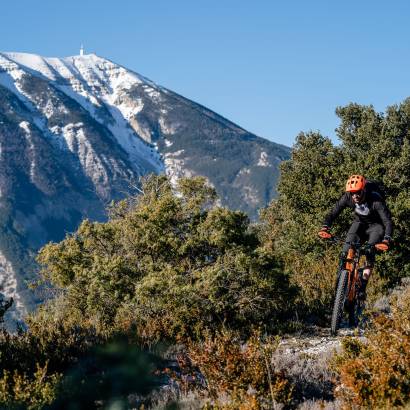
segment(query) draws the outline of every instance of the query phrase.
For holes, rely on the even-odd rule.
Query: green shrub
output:
[[[142,183],[143,195],[113,205],[110,210],[111,219],[106,223],[83,222],[76,233],[57,244],[50,244],[42,249],[38,258],[43,267],[42,273],[45,279],[64,289],[65,316],[79,317],[96,328],[98,333],[106,335],[137,325],[139,335],[151,340],[180,337],[198,337],[206,328],[216,330],[222,326],[241,329],[246,333],[252,324],[263,324],[272,329],[284,318],[291,304],[294,291],[279,260],[263,250],[254,231],[249,228],[249,220],[244,213],[214,206],[216,195],[214,189],[208,186],[204,178],[181,179],[176,193],[165,176],[151,176]]]
[[[4,369],[0,382],[0,404],[1,408],[14,409],[41,409],[50,404],[55,400],[61,376],[60,374],[49,374],[47,367],[46,363],[43,368],[37,364],[37,368],[31,377],[24,372],[22,373],[15,370],[12,372]]]
[[[79,358],[83,357],[93,346],[105,342],[97,337],[93,328],[87,328],[79,324],[65,323],[58,315],[54,316],[56,310],[43,307],[36,313],[27,318],[28,331],[21,330],[14,334],[10,334],[4,329],[0,331],[0,407],[14,409],[39,409],[53,402],[60,393],[60,384],[64,372],[70,367],[75,365]]]
[[[132,338],[127,337],[106,339],[96,335],[95,328],[84,326],[78,318],[79,324],[74,325],[53,315],[54,309],[42,309],[28,319],[28,330],[13,334],[3,331],[0,335],[0,408],[20,409],[65,408],[66,403],[72,403],[74,408],[96,408],[96,401],[107,403],[114,401],[126,403],[129,394],[146,394],[159,385],[159,378],[154,375],[154,370],[161,369],[161,361],[156,357],[141,350]]]

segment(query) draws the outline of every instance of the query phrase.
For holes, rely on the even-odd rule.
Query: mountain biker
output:
[[[355,214],[355,218],[347,234],[343,248],[343,254],[346,256],[350,246],[349,243],[358,241],[363,242],[367,239],[369,245],[366,251],[366,265],[363,271],[362,284],[358,297],[365,301],[366,295],[365,290],[375,262],[375,244],[384,243],[384,250],[388,250],[391,245],[391,239],[393,228],[390,212],[384,200],[383,196],[372,187],[374,184],[367,182],[364,176],[360,175],[351,175],[347,181],[345,192],[325,218],[319,236],[323,238],[331,238],[330,227],[342,210],[348,207],[352,209]]]

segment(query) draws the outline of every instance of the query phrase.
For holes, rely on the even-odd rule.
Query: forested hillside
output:
[[[84,220],[78,230],[60,242],[47,244],[38,255],[43,281],[41,286],[54,297],[27,319],[28,329],[12,335],[4,331],[0,340],[1,361],[0,400],[4,408],[70,408],[67,403],[80,408],[163,408],[185,404],[191,408],[240,409],[305,408],[399,408],[410,404],[410,287],[406,279],[410,274],[410,99],[390,108],[378,114],[373,107],[354,104],[336,109],[341,123],[336,131],[341,143],[337,145],[318,133],[303,133],[298,136],[290,160],[282,164],[278,197],[261,213],[260,222],[251,224],[245,213],[219,207],[215,190],[201,177],[180,179],[175,187],[166,176],[150,176],[143,181],[140,195],[112,204],[106,224]],[[392,250],[377,257],[377,269],[371,280],[361,339],[353,336],[343,340],[343,349],[323,365],[331,374],[320,389],[307,388],[294,373],[296,366],[280,366],[276,353],[283,338],[309,331],[313,326],[327,332],[340,246],[320,241],[317,234],[325,214],[343,192],[346,179],[350,174],[362,174],[383,184],[395,226]],[[345,211],[333,228],[333,233],[343,237],[353,216]],[[383,309],[377,308],[382,298],[386,303]],[[164,396],[164,386],[174,393]],[[317,377],[323,379],[324,369]]]

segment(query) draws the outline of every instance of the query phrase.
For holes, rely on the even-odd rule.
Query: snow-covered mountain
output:
[[[142,174],[167,172],[172,178],[194,175],[204,175],[217,190],[224,205],[245,210],[254,218],[259,207],[266,205],[275,194],[279,163],[291,155],[288,148],[257,137],[204,107],[153,83],[146,78],[108,60],[92,54],[62,58],[49,58],[23,53],[0,53],[0,292],[16,297],[20,312],[37,302],[27,287],[27,281],[36,277],[33,256],[38,248],[50,240],[61,240],[67,232],[74,231],[82,219],[104,220],[106,206],[111,200],[120,198],[134,191]]]

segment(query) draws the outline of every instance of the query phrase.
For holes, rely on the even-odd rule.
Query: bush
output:
[[[32,376],[28,376],[26,372],[22,373],[16,370],[13,372],[4,370],[0,382],[0,407],[10,409],[41,409],[50,404],[55,400],[61,375],[57,374],[49,374],[47,368],[47,364],[43,367],[37,365],[37,369]]]
[[[40,409],[47,404],[51,404],[56,398],[59,393],[63,373],[72,366],[95,345],[102,342],[91,328],[85,328],[80,325],[71,325],[47,315],[47,311],[43,307],[37,315],[33,315],[27,318],[28,331],[19,330],[17,334],[11,334],[4,330],[0,331],[0,408],[16,408]]]
[[[349,338],[344,340],[344,353],[337,358],[337,367],[340,374],[340,384],[336,394],[349,406],[357,405],[370,408],[394,408],[403,407],[410,404],[410,285],[393,297],[391,315],[384,314],[375,318],[372,331],[367,335],[367,341],[363,343],[357,340]]]
[[[19,330],[17,334],[11,334],[2,329],[0,335],[1,370],[16,370],[20,373],[34,374],[38,367],[44,368],[47,363],[47,370],[53,373],[62,371],[77,360],[77,358],[86,353],[91,347],[104,342],[102,338],[97,336],[95,330],[89,327],[82,326],[81,323],[75,324],[65,323],[53,317],[54,310],[47,311],[42,308],[39,313],[28,317],[27,319],[28,331]]]
[[[255,233],[249,227],[249,220],[243,212],[229,210],[215,206],[216,195],[203,178],[181,179],[176,193],[165,176],[151,176],[142,182],[143,195],[113,205],[110,210],[110,220],[106,223],[83,222],[76,233],[57,244],[49,244],[40,251],[39,261],[43,266],[42,273],[45,279],[64,289],[64,312],[67,321],[70,316],[77,317],[95,327],[98,333],[106,335],[137,326],[138,334],[150,341],[170,337],[198,337],[206,329],[216,330],[224,326],[248,332],[251,324],[264,323],[272,330],[285,316],[291,303],[294,292],[280,261],[262,249]]]
[[[223,331],[214,337],[208,336],[202,343],[192,343],[189,348],[189,355],[193,362],[200,370],[206,379],[208,391],[216,408],[249,409],[273,408],[278,402],[288,406],[292,400],[292,387],[284,373],[275,371],[271,363],[272,355],[278,346],[278,340],[270,338],[263,338],[259,332],[254,332],[245,344],[236,335],[229,332]]]
[[[96,408],[96,402],[101,400],[107,403],[113,400],[126,403],[128,394],[146,394],[159,385],[159,378],[154,375],[154,370],[161,368],[161,360],[143,351],[133,341],[126,338],[109,340],[96,335],[95,328],[61,322],[57,323],[50,310],[41,309],[39,313],[30,317],[28,321],[29,329],[12,335],[4,331],[0,334],[0,408],[15,409],[33,409],[48,408],[63,409],[70,402],[74,408]]]

